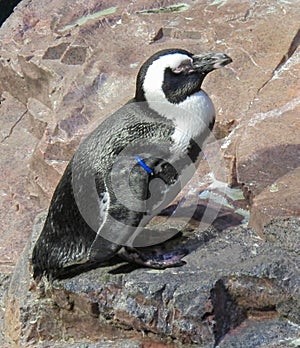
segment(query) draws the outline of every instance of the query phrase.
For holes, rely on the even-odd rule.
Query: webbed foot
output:
[[[176,250],[168,252],[163,253],[160,249],[150,248],[131,248],[127,247],[118,254],[127,261],[132,262],[151,268],[160,269],[164,269],[170,267],[176,267],[183,266],[186,262],[181,259],[188,253],[181,251],[176,251]]]

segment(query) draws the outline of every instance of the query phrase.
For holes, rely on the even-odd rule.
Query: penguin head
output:
[[[178,104],[182,102],[188,97],[201,90],[201,85],[205,77],[209,72],[222,67],[232,62],[232,59],[224,53],[215,53],[193,54],[185,50],[179,49],[167,49],[158,52],[149,58],[141,67],[137,77],[135,101],[146,101],[150,102],[163,101],[174,104]]]

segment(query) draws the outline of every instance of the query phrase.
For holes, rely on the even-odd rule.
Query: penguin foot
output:
[[[159,253],[159,250],[153,249],[155,248],[139,249],[127,247],[120,252],[119,251],[119,256],[129,262],[133,262],[142,265],[146,267],[158,269],[163,269],[171,267],[177,267],[182,266],[187,263],[181,259],[188,253],[181,251],[177,251],[175,250],[171,252],[165,253]]]

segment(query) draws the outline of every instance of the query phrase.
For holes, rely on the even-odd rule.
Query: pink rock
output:
[[[256,133],[247,126],[257,115],[277,109],[292,113],[290,106],[297,101],[299,89],[299,56],[297,31],[299,26],[298,5],[293,2],[282,3],[265,1],[249,5],[248,2],[232,1],[214,2],[188,1],[184,12],[171,12],[170,6],[177,5],[177,1],[160,1],[159,6],[167,10],[157,11],[157,2],[140,1],[130,4],[119,1],[90,1],[83,5],[81,1],[68,0],[63,3],[53,0],[47,2],[34,0],[30,2],[22,1],[0,30],[0,91],[9,102],[4,101],[0,106],[2,132],[5,138],[15,124],[8,140],[3,143],[1,164],[4,168],[1,207],[5,208],[1,221],[3,229],[9,235],[0,250],[0,262],[8,256],[4,245],[15,238],[15,251],[9,261],[13,266],[31,229],[33,215],[48,205],[50,198],[59,178],[80,140],[84,136],[108,115],[133,96],[135,79],[139,65],[151,54],[159,49],[171,47],[183,47],[193,52],[216,51],[227,52],[235,62],[227,68],[213,73],[205,80],[204,89],[212,96],[217,112],[217,133],[223,138],[237,125],[236,129],[222,142],[228,182],[250,187],[254,196],[286,172],[285,151],[276,150],[276,161],[281,165],[272,167],[266,181],[258,164],[264,165],[266,160],[259,156],[272,146],[276,147],[269,120],[265,120],[263,134],[270,134],[263,142],[260,133]],[[282,127],[277,129],[276,139],[285,139]],[[22,213],[15,214],[16,203],[20,205]],[[203,165],[201,172],[204,176],[210,169]],[[15,123],[25,110],[22,121]],[[294,129],[289,129],[290,138]],[[219,180],[222,175],[215,173]],[[19,159],[12,162],[15,155]],[[150,9],[151,14],[144,14]]]

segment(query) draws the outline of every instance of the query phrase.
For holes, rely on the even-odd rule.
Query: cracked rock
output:
[[[253,230],[237,227],[220,232],[214,231],[211,240],[200,236],[204,233],[199,231],[193,243],[199,245],[185,259],[187,264],[179,268],[162,270],[143,269],[115,258],[110,266],[95,269],[65,280],[55,281],[51,287],[45,279],[36,287],[31,278],[29,262],[32,247],[41,230],[45,216],[43,213],[36,221],[31,242],[27,247],[15,270],[6,299],[6,335],[17,345],[25,346],[29,341],[32,346],[38,345],[41,340],[52,342],[76,340],[99,341],[106,339],[123,339],[134,336],[143,343],[141,332],[147,333],[144,339],[154,342],[158,336],[167,344],[179,347],[183,344],[187,346],[204,347],[218,344],[225,347],[225,342],[238,342],[254,330],[258,348],[267,342],[274,343],[274,330],[280,327],[283,335],[288,332],[290,340],[296,340],[299,333],[300,311],[299,255],[287,237],[299,230],[300,219],[274,220],[265,231],[266,235],[271,231],[275,237],[265,242],[257,238]],[[286,247],[282,249],[278,240],[286,238]],[[256,347],[248,337],[246,344],[250,347]],[[260,330],[256,329],[259,322]]]

